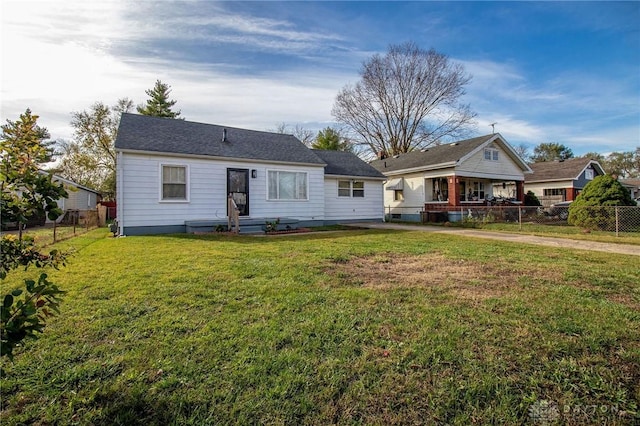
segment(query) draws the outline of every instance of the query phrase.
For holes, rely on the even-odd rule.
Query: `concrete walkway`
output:
[[[640,256],[640,246],[628,244],[607,243],[584,240],[577,240],[561,238],[535,236],[531,235],[506,233],[464,228],[429,226],[388,223],[364,223],[350,223],[348,226],[373,229],[385,229],[429,232],[445,234],[461,235],[471,237],[507,241],[518,243],[530,244],[572,249],[598,251],[611,253],[633,255]]]

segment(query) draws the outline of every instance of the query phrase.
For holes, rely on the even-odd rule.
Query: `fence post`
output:
[[[521,232],[522,228],[522,210],[521,206],[518,206],[518,210],[519,216],[518,215],[519,229]]]
[[[619,208],[617,205],[615,208],[615,212],[616,230],[616,237],[620,236],[619,235]]]

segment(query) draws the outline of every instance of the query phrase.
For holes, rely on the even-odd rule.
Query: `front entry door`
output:
[[[240,216],[249,216],[249,169],[227,169],[227,194],[230,194],[238,207]]]

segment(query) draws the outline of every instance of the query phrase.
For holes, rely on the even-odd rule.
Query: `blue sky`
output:
[[[339,89],[358,80],[361,63],[376,53],[384,53],[389,45],[412,41],[425,49],[433,48],[465,66],[472,79],[464,99],[477,114],[477,135],[491,133],[490,122],[513,146],[526,145],[531,149],[541,142],[559,142],[571,148],[577,156],[589,152],[631,151],[640,145],[640,2],[251,2],[57,1],[1,1],[2,30],[1,118],[14,120],[29,106],[54,138],[72,138],[71,111],[82,111],[98,100],[113,105],[119,97],[130,97],[138,105],[147,99],[145,92],[158,78],[172,87],[171,95],[187,120],[261,130],[275,129],[281,122],[315,131],[334,124],[331,109]]]

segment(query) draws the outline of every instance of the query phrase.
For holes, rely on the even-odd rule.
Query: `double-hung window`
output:
[[[307,183],[307,172],[278,171],[270,170],[268,173],[268,200],[308,200]]]
[[[161,198],[162,201],[188,201],[188,170],[186,166],[172,165],[162,165],[161,168],[162,179]]]
[[[345,197],[364,198],[364,181],[340,180],[338,182],[338,197]]]

